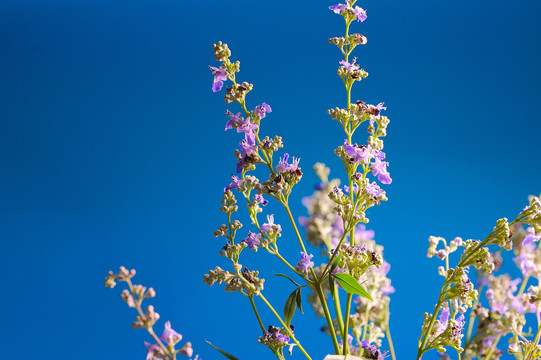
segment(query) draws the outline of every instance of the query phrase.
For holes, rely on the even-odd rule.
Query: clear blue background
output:
[[[305,213],[299,201],[311,192],[316,180],[310,169],[317,160],[330,164],[336,177],[344,174],[332,150],[344,140],[340,127],[326,115],[326,109],[345,104],[345,93],[336,72],[341,53],[326,39],[343,34],[343,20],[326,8],[333,2],[251,1],[55,1],[5,0],[0,3],[0,235],[2,246],[0,266],[2,323],[0,341],[3,359],[145,359],[146,332],[129,328],[135,314],[119,298],[120,289],[105,289],[102,282],[107,270],[123,265],[137,269],[136,281],[156,288],[155,309],[189,340],[205,360],[222,358],[203,341],[208,339],[242,359],[272,359],[272,354],[257,342],[258,326],[245,297],[202,284],[202,274],[217,265],[227,266],[217,253],[224,242],[211,234],[224,219],[218,208],[222,189],[235,169],[233,150],[240,139],[237,134],[222,132],[227,107],[221,95],[211,93],[212,42],[226,41],[241,64],[240,79],[256,84],[247,101],[251,107],[265,101],[274,108],[263,124],[262,133],[283,136],[287,152],[300,157],[305,176],[291,198],[296,217]],[[392,268],[390,274],[397,292],[393,295],[391,323],[398,359],[413,359],[423,313],[432,310],[442,280],[437,275],[438,260],[425,258],[428,235],[479,239],[490,231],[498,217],[514,217],[525,205],[527,195],[541,192],[539,159],[541,127],[538,114],[541,74],[540,1],[367,1],[358,4],[368,10],[368,20],[351,28],[368,37],[368,44],[355,51],[358,61],[371,75],[354,89],[353,98],[373,103],[385,102],[391,122],[385,148],[394,182],[386,187],[390,201],[370,211],[371,224]],[[244,264],[265,270],[267,296],[281,309],[291,286],[271,273],[285,270],[266,253],[246,255]],[[318,331],[323,322],[309,313],[295,320],[298,337],[316,360],[333,350],[330,339]],[[293,263],[298,256],[297,242],[287,234],[279,242]],[[271,206],[285,232],[289,230],[284,212]],[[265,324],[275,324],[273,317],[263,311]],[[156,327],[161,334],[162,320]]]

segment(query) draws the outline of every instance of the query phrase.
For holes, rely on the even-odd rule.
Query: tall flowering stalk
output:
[[[383,142],[390,120],[381,113],[387,109],[382,102],[374,106],[360,100],[352,101],[352,86],[369,75],[352,56],[356,46],[367,44],[367,38],[359,33],[350,33],[350,26],[367,20],[367,12],[352,0],[328,7],[345,20],[345,35],[329,39],[342,53],[337,72],[343,83],[346,93],[345,106],[328,110],[328,114],[344,129],[345,139],[334,151],[343,164],[347,180],[342,187],[340,179],[329,179],[330,170],[319,162],[313,167],[320,180],[313,194],[302,201],[309,215],[298,219],[305,231],[302,235],[288,203],[294,187],[302,178],[300,158],[281,151],[285,144],[279,135],[265,136],[261,128],[274,111],[265,101],[255,106],[248,106],[247,96],[253,88],[252,83],[237,81],[241,62],[231,60],[231,52],[227,44],[219,42],[213,46],[217,66],[209,66],[213,77],[211,88],[215,93],[225,90],[224,101],[237,109],[226,109],[224,130],[240,134],[239,147],[235,150],[236,172],[224,186],[220,209],[226,219],[213,234],[225,240],[219,254],[226,259],[228,270],[217,266],[203,276],[207,285],[224,284],[227,292],[238,292],[249,302],[261,331],[257,341],[265,346],[280,360],[297,348],[308,360],[312,358],[296,336],[293,321],[297,308],[302,314],[303,292],[317,317],[325,317],[326,324],[322,329],[330,336],[335,355],[355,355],[365,360],[382,360],[389,355],[396,360],[390,329],[390,295],[395,291],[388,276],[390,265],[383,257],[383,247],[374,241],[375,233],[367,228],[366,210],[388,199],[381,186],[392,184]],[[427,255],[446,262],[438,270],[444,279],[433,312],[425,314],[417,349],[418,360],[427,352],[436,349],[443,359],[450,359],[447,348],[455,348],[458,359],[497,360],[504,352],[497,347],[504,337],[511,337],[507,352],[522,360],[533,360],[541,357],[541,292],[539,284],[528,286],[530,279],[541,279],[541,203],[538,197],[532,196],[527,207],[512,222],[501,218],[485,240],[463,240],[458,237],[448,242],[444,238],[431,236]],[[167,321],[162,335],[158,337],[153,328],[159,317],[151,305],[143,312],[143,300],[154,297],[155,290],[131,283],[136,271],[121,267],[118,274],[109,272],[104,285],[113,288],[118,280],[128,284],[121,296],[129,307],[135,308],[138,314],[132,327],[146,329],[155,343],[146,343],[148,360],[175,360],[177,355],[193,356],[191,344],[187,343],[180,349],[175,348],[182,338]],[[285,299],[282,312],[263,295],[265,281],[259,270],[249,269],[240,262],[248,252],[263,252],[279,259],[288,274],[275,274],[289,280],[296,287]],[[287,259],[279,249],[283,219],[292,224],[298,246],[296,259]],[[514,249],[514,261],[524,277],[513,280],[508,274],[494,275],[502,263],[501,251]],[[237,215],[239,206],[238,197],[251,219],[246,232]],[[524,331],[527,313],[534,313],[538,321],[535,334]],[[269,201],[276,201],[283,209],[279,214],[262,214]],[[362,124],[368,135],[365,143],[353,141]],[[450,266],[449,256],[460,249],[462,253],[455,268]],[[323,261],[317,265],[318,258],[306,248],[307,243],[320,250]],[[273,319],[264,319],[258,311],[258,306],[267,306]],[[256,176],[256,168],[265,173],[263,180]],[[229,359],[237,359],[211,344]],[[484,294],[489,305],[483,304],[480,294]],[[470,277],[477,273],[477,285]],[[383,350],[385,339],[389,350]]]
[[[236,80],[241,64],[230,60],[231,53],[227,45],[220,42],[214,45],[214,56],[221,64],[216,67],[210,66],[214,79],[212,88],[214,92],[220,91],[228,80],[232,84],[226,87],[225,102],[240,104],[241,112],[226,111],[227,121],[225,130],[234,129],[245,136],[236,151],[238,176],[233,176],[230,184],[225,186],[221,209],[227,216],[227,222],[219,227],[214,235],[226,237],[226,242],[220,254],[230,260],[233,272],[217,267],[204,277],[209,286],[217,282],[226,284],[226,291],[238,291],[249,299],[263,333],[259,341],[268,346],[277,357],[282,358],[284,346],[296,345],[306,357],[310,358],[294,334],[291,322],[296,306],[301,310],[301,290],[308,286],[313,292],[311,296],[319,313],[325,317],[329,334],[336,354],[362,353],[372,359],[384,356],[374,343],[381,344],[382,327],[388,335],[388,300],[377,321],[368,316],[381,305],[372,304],[379,288],[367,292],[358,281],[378,278],[376,269],[386,264],[379,277],[384,279],[389,268],[374,245],[354,241],[361,224],[369,222],[365,214],[368,208],[387,200],[385,193],[375,181],[369,181],[369,173],[383,184],[391,184],[381,137],[385,136],[389,119],[381,114],[383,103],[373,106],[360,101],[351,104],[351,90],[354,83],[369,75],[349,58],[355,47],[366,43],[366,38],[360,34],[348,34],[352,22],[366,21],[366,11],[355,4],[355,0],[332,6],[329,9],[343,17],[346,24],[346,36],[329,39],[344,55],[337,72],[346,87],[347,97],[346,107],[329,110],[331,117],[340,123],[345,132],[346,140],[335,151],[344,164],[349,185],[342,188],[334,186],[326,195],[333,204],[332,211],[341,232],[335,243],[327,244],[327,262],[314,269],[313,255],[309,254],[288,203],[292,189],[301,179],[300,159],[285,153],[276,161],[273,156],[284,145],[280,136],[262,138],[261,131],[262,121],[272,110],[268,104],[262,103],[251,110],[247,107],[246,96],[254,86],[246,82],[240,83]],[[259,278],[259,272],[249,270],[240,264],[240,254],[246,248],[255,251],[262,249],[281,260],[285,266],[305,284],[301,285],[291,279],[297,287],[286,301],[284,316],[280,316],[262,293],[264,280]],[[275,214],[267,214],[267,222],[262,225],[258,217],[267,203],[270,198],[280,203],[293,227],[300,249],[300,258],[295,266],[281,255],[278,248],[281,226],[275,223]],[[245,199],[253,230],[249,230],[246,237],[240,242],[236,240],[237,232],[243,225],[232,216],[238,209],[236,192]],[[256,307],[255,298],[260,298],[271,310],[282,327],[265,327]],[[352,141],[353,135],[362,122],[368,124],[368,145],[358,145]],[[262,181],[251,173],[260,164],[268,169],[268,180]],[[367,301],[357,300],[357,306],[364,315],[351,314],[354,293],[362,296]],[[342,309],[339,294],[335,281],[347,292],[344,313]],[[330,292],[335,313],[333,318],[328,305]]]

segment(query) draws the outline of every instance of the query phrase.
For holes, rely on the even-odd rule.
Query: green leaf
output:
[[[359,284],[357,280],[350,275],[345,273],[338,273],[333,275],[344,290],[345,290],[349,293],[359,295],[364,297],[372,301],[373,300],[367,291]]]
[[[329,271],[329,273],[331,273],[332,274],[334,270],[335,270],[338,265],[342,255],[342,253],[341,251],[333,262]]]
[[[206,341],[207,343],[222,354],[224,356],[230,360],[239,360],[239,359],[232,355],[222,350],[211,343],[207,340]]]
[[[274,274],[275,276],[279,276],[284,277],[291,281],[294,285],[298,286],[302,286],[293,280],[288,276],[284,274]]]
[[[334,301],[334,290],[336,285],[335,284],[335,280],[333,276],[329,276],[328,280],[329,282],[329,286],[331,295]]]
[[[296,307],[296,300],[297,294],[296,296],[297,289],[291,293],[286,302],[284,309],[284,322],[285,322],[287,326],[289,326],[294,315]]]
[[[302,314],[304,314],[302,308],[302,300],[301,293],[300,289],[297,289],[296,302],[297,307]]]

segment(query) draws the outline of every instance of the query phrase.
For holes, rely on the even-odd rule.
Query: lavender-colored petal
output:
[[[266,103],[262,103],[261,106],[265,109],[266,113],[270,113],[272,112],[272,108],[267,104]]]
[[[359,22],[363,22],[365,21],[367,17],[366,12],[367,11],[363,9],[358,6],[356,6],[354,10],[357,18],[358,23]]]
[[[215,79],[212,86],[212,91],[214,92],[218,92],[222,89],[223,85],[223,81],[217,80]]]
[[[339,13],[347,8],[347,6],[343,4],[336,4],[338,5],[329,6],[329,9],[333,11],[334,13],[339,14],[341,14]]]
[[[392,178],[391,178],[389,173],[387,172],[383,173],[382,173],[378,176],[378,180],[383,184],[391,184],[392,182]]]

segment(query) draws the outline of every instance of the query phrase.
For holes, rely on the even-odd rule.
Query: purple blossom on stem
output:
[[[297,265],[297,269],[302,272],[306,273],[314,266],[314,262],[310,261],[313,257],[313,255],[312,254],[308,254],[304,252],[300,252],[301,254],[301,260],[298,261]]]
[[[251,119],[249,118],[245,119],[247,120],[241,122],[240,126],[237,127],[237,131],[238,133],[243,132],[246,134],[250,133],[254,130],[258,128],[259,127],[255,124],[251,123]]]
[[[244,152],[248,155],[250,155],[257,151],[257,145],[255,139],[255,134],[252,132],[248,132],[250,133],[245,133],[245,139],[239,144],[243,152]]]
[[[375,235],[374,231],[372,230],[366,230],[366,225],[364,224],[359,224],[356,229],[355,232],[355,237],[359,239],[362,243],[362,241],[373,240]]]
[[[239,144],[242,151],[241,155],[237,163],[237,173],[242,173],[243,169],[247,162],[245,159],[257,151],[257,146],[255,138],[255,134],[252,132],[248,132],[250,133],[245,133],[245,139],[241,142]]]
[[[277,339],[280,343],[287,344],[290,340],[291,339],[287,336],[279,332],[278,331],[275,335],[276,341]]]
[[[237,189],[242,186],[242,185],[244,181],[243,179],[240,179],[236,176],[232,175],[231,177],[232,181],[229,185],[224,188],[224,192],[228,191],[229,190]]]
[[[248,246],[248,248],[252,250],[253,249],[260,244],[260,242],[261,234],[252,233],[250,230],[248,233],[248,237],[243,240]]]
[[[449,308],[446,307],[442,309],[442,310],[439,317],[439,322],[436,326],[436,332],[438,335],[442,333],[446,330],[448,323],[449,317],[450,311],[449,313]]]
[[[254,197],[254,201],[258,203],[259,204],[263,204],[261,205],[265,206],[267,205],[269,201],[264,198],[261,194],[256,194]]]
[[[347,5],[341,4],[336,4],[338,5],[329,6],[329,9],[333,11],[334,13],[339,14],[347,8]]]
[[[533,242],[536,242],[540,240],[541,238],[541,234],[537,235],[536,235],[532,233],[528,233],[524,238],[522,244],[522,246],[525,246]]]
[[[161,355],[163,352],[161,348],[160,348],[158,344],[151,344],[147,342],[144,342],[144,346],[148,349],[147,351],[147,355],[146,360],[152,360],[157,359],[159,358],[155,356],[156,353]]]
[[[212,88],[213,92],[217,92],[221,90],[223,86],[223,82],[227,80],[227,70],[221,66],[217,68],[216,67],[208,66],[211,70],[214,77]]]
[[[355,6],[354,11],[355,11],[355,15],[357,19],[358,22],[363,22],[365,21],[367,17],[366,10],[358,6]]]
[[[381,189],[377,184],[376,182],[372,182],[366,186],[366,193],[374,197],[379,197],[381,194]]]
[[[182,335],[178,333],[174,330],[171,328],[171,324],[169,320],[165,323],[165,327],[164,331],[160,337],[160,341],[161,340],[167,343],[168,345],[173,346],[182,340]]]
[[[378,117],[380,116],[381,110],[386,110],[387,108],[383,106],[385,104],[382,102],[375,106],[373,105],[369,105],[367,106],[370,113]]]
[[[533,275],[531,274],[536,271],[536,267],[534,262],[532,261],[534,260],[529,259],[525,252],[524,252],[518,256],[514,258],[515,263],[519,266],[524,277]]]
[[[280,173],[284,173],[290,171],[295,171],[299,168],[298,165],[300,161],[300,158],[297,158],[293,157],[292,160],[292,164],[288,164],[289,154],[287,153],[286,152],[280,161],[279,160],[279,165],[276,166],[276,170]]]
[[[261,118],[265,118],[266,117],[266,113],[271,113],[272,111],[271,107],[267,104],[265,103],[260,104],[262,105],[256,106],[254,111],[255,115]]]
[[[355,160],[352,160],[356,163],[362,162],[363,163],[368,163],[369,159],[373,157],[372,153],[373,151],[371,147],[369,146],[358,146],[354,145],[346,144],[344,148],[344,150],[348,156],[349,156]]]
[[[359,66],[355,64],[356,60],[356,58],[355,57],[351,63],[350,63],[344,60],[342,60],[338,63],[343,66],[349,71],[354,71],[359,70]]]
[[[492,312],[499,314],[503,314],[509,310],[509,306],[505,305],[503,301],[496,300],[492,300],[490,303],[490,305]]]
[[[260,232],[262,232],[263,233],[268,231],[271,230],[274,225],[274,217],[272,213],[271,215],[267,215],[267,223],[263,224],[260,228]]]
[[[230,121],[229,119],[224,129],[224,131],[234,128],[236,128],[242,124],[243,123],[241,118],[240,117],[241,112],[234,114],[227,110],[225,115],[230,117]]]
[[[381,161],[377,157],[374,162],[371,166],[371,170],[375,177],[376,176],[377,176],[379,181],[384,184],[389,184],[393,181],[392,180],[389,173],[387,169],[388,162]]]

